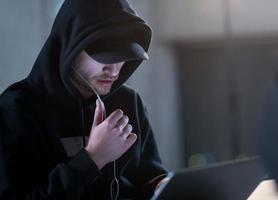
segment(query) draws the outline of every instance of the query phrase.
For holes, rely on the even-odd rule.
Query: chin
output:
[[[97,93],[100,95],[107,95],[111,90],[112,89],[107,90],[103,89],[99,90],[97,90]]]

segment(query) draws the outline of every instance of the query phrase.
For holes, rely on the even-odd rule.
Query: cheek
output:
[[[122,71],[123,65],[122,65],[118,67],[118,71],[120,74],[121,69]]]
[[[93,77],[91,76],[96,76],[102,73],[102,69],[99,67],[87,65],[84,69],[85,74],[88,76]]]

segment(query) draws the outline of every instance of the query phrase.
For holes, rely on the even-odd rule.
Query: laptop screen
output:
[[[184,199],[197,200],[207,199],[220,200],[240,200],[247,199],[248,197],[256,187],[266,176],[266,172],[259,158],[253,158],[251,159],[246,159],[238,161],[234,161],[211,165],[211,166],[195,169],[187,169],[175,172],[172,172],[167,176],[171,179],[166,183],[161,185],[152,198],[152,200]]]

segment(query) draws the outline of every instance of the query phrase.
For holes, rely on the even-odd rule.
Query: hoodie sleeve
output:
[[[141,199],[150,198],[154,191],[156,186],[163,178],[167,176],[167,171],[163,168],[160,157],[158,152],[157,147],[152,129],[147,116],[147,111],[145,107],[142,102],[141,98],[137,94],[137,99],[139,119],[141,128],[140,133],[141,131],[141,156],[138,171],[139,176],[137,180],[141,186],[141,190],[140,192],[142,196]]]
[[[50,172],[45,168],[46,163],[42,149],[43,144],[39,138],[40,132],[35,120],[32,120],[31,116],[21,115],[14,109],[0,109],[0,199],[7,200],[27,200],[53,199],[58,200],[82,199],[83,192],[87,185],[96,179],[101,173],[87,154],[84,149],[82,150],[68,162],[63,163],[63,162],[57,164]]]

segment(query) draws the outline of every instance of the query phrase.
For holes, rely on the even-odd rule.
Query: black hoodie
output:
[[[33,199],[55,199],[59,200],[68,199],[110,199],[110,183],[113,177],[113,164],[109,163],[100,171],[84,149],[84,142],[80,143],[79,139],[89,135],[93,120],[96,96],[85,100],[73,86],[69,78],[70,69],[74,60],[79,53],[103,37],[115,35],[122,35],[138,43],[147,51],[150,43],[151,35],[151,30],[142,19],[138,17],[126,0],[66,0],[62,6],[56,18],[51,32],[34,65],[31,72],[27,78],[12,85],[1,94],[0,101],[0,199],[12,199],[16,200]],[[142,61],[127,61],[122,69],[119,78],[113,85],[111,92],[107,95],[102,97],[104,101],[108,115],[116,109],[122,109],[129,118],[129,122],[133,127],[133,132],[137,134],[137,141],[125,154],[116,161],[117,176],[120,183],[120,199],[146,199],[150,198],[157,183],[167,173],[162,167],[150,125],[141,99],[137,93],[123,84],[136,69]]]

